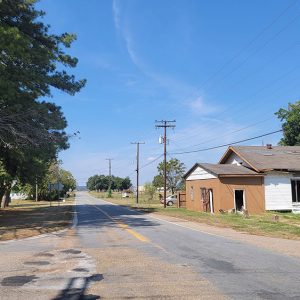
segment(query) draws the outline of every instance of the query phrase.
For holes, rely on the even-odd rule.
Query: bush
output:
[[[145,183],[144,185],[145,191],[146,192],[144,192],[148,200],[149,201],[153,201],[156,191],[156,187],[150,183]]]

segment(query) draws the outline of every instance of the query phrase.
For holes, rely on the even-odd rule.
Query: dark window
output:
[[[300,181],[298,180],[291,180],[292,196],[292,202],[300,202]]]
[[[201,194],[201,199],[203,202],[206,198],[206,188],[200,188]]]

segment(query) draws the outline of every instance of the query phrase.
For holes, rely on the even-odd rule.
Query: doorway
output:
[[[245,199],[244,190],[236,190],[234,191],[234,195],[235,207],[236,211],[242,211],[245,207]]]
[[[211,189],[209,189],[209,198],[210,212],[213,213],[214,213],[213,197],[213,190]]]

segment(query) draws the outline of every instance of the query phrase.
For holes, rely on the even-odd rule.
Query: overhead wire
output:
[[[246,50],[257,40],[270,28],[284,15],[294,6],[300,1],[296,0],[292,2],[285,8],[267,25],[252,39],[234,55],[228,60],[214,73],[206,80],[201,84],[200,85],[202,89],[204,87],[210,82],[220,73],[238,57]],[[292,19],[292,21],[282,28],[277,32],[268,40],[264,43],[262,47],[257,48],[254,53],[250,54],[242,63],[243,64],[247,61],[255,54],[266,46],[269,42],[273,40],[278,36],[285,30],[300,17],[300,14],[297,14],[295,18]],[[221,78],[221,82],[223,80],[238,69],[240,68],[241,64],[239,64],[235,69],[231,71]],[[199,86],[196,90],[200,90]],[[194,91],[193,95],[189,95],[192,96],[196,93]]]
[[[222,137],[228,136],[242,131],[248,129],[257,125],[268,121],[274,117],[270,117],[270,118],[265,119],[261,121],[253,123],[249,125],[227,133],[222,135]],[[219,135],[215,135],[214,137],[204,141],[200,143],[187,146],[179,148],[172,149],[174,150],[178,149],[177,150],[189,148],[202,145],[208,143],[217,139],[219,139]]]
[[[204,84],[205,85],[214,78],[227,66],[231,63],[238,57],[246,50],[257,40],[270,28],[284,15],[294,6],[296,5],[296,3],[300,0],[295,0],[290,4],[282,11],[267,25],[252,39],[244,46],[232,57],[227,61],[212,75],[202,84],[202,88]],[[298,19],[299,15],[297,15]]]
[[[245,59],[229,72],[227,73],[222,77],[221,77],[220,81],[223,81],[229,75],[233,73],[237,70],[241,68],[252,56],[256,54],[263,49],[272,41],[275,39],[283,32],[300,17],[300,13],[298,13],[289,23],[280,30],[277,32],[261,46],[249,55]]]
[[[281,129],[279,130],[278,130],[267,133],[253,137],[233,142],[220,145],[217,146],[200,149],[188,151],[180,152],[178,152],[168,153],[172,155],[177,155],[194,153],[206,151],[226,147],[244,142],[267,136],[284,131]]]

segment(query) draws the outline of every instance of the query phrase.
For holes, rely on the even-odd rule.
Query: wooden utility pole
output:
[[[109,184],[108,197],[111,197],[111,180],[112,182],[111,178],[112,174],[111,173],[111,161],[114,159],[110,158],[105,159],[109,161]]]
[[[164,136],[163,140],[164,144],[164,208],[166,208],[166,204],[167,188],[167,162],[166,158],[167,152],[167,146],[166,148],[167,142],[167,128],[175,128],[176,124],[172,124],[176,122],[176,120],[169,121],[165,120],[160,120],[162,121],[155,121],[156,125],[154,126],[157,128],[164,128]]]
[[[137,146],[137,153],[136,157],[137,161],[137,166],[136,170],[137,174],[136,182],[137,187],[136,192],[136,203],[138,203],[139,199],[139,145],[141,144],[145,144],[145,142],[131,142],[131,144],[136,144]]]

